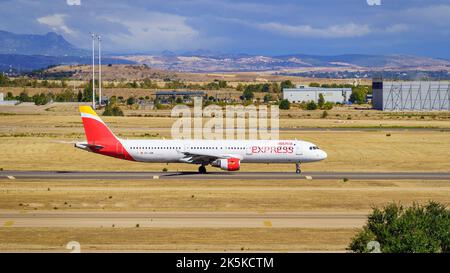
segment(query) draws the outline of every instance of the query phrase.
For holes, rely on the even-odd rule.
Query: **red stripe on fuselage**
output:
[[[108,156],[126,160],[135,161],[127,151],[120,141],[118,140],[105,124],[97,120],[90,118],[83,117],[82,119],[88,143],[89,144],[102,146],[103,148],[99,150],[93,150],[94,153],[100,154]]]

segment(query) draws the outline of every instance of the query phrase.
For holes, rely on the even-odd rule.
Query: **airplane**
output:
[[[207,174],[206,166],[210,165],[226,171],[239,171],[242,163],[296,163],[296,174],[301,174],[301,164],[320,161],[327,158],[327,153],[314,144],[309,142],[296,140],[192,140],[126,140],[118,138],[114,134],[90,106],[80,106],[79,108],[87,140],[86,142],[77,142],[74,147],[90,152],[129,161],[157,163],[186,163],[199,165],[199,174]]]

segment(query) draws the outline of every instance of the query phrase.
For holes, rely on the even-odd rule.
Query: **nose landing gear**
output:
[[[296,163],[296,172],[297,174],[301,174],[302,173],[300,163]]]

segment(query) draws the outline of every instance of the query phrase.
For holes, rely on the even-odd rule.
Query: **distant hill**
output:
[[[63,56],[54,56],[32,55],[0,54],[0,71],[7,71],[11,69],[15,72],[21,72],[47,68],[48,66],[62,65],[90,64],[92,63],[91,57]],[[111,64],[135,64],[135,62],[121,59],[111,58],[102,58],[104,65]]]
[[[339,70],[352,69],[360,69],[365,70],[378,69],[416,69],[420,70],[424,69],[435,70],[450,70],[450,61],[446,60],[404,55],[375,55],[353,54],[330,56],[326,56],[299,54],[276,56],[260,56],[240,54],[230,55],[222,54],[214,55],[208,52],[207,54],[197,54],[193,51],[191,54],[175,55],[176,54],[146,55],[136,55],[118,56],[118,58],[124,59],[151,66],[156,68],[190,72],[262,71],[273,71],[303,69],[326,68],[334,68]]]
[[[48,33],[44,35],[24,34],[17,34],[5,31],[0,31],[0,54],[29,55],[58,56],[89,56],[89,51],[77,48],[64,39],[64,37],[53,32]]]

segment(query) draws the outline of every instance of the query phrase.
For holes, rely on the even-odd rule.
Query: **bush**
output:
[[[289,101],[285,99],[286,100],[281,100],[279,105],[279,109],[285,110],[289,110],[290,108],[290,103]]]
[[[290,88],[294,88],[296,87],[295,84],[294,84],[289,80],[284,80],[286,81],[282,81],[280,85],[281,89]]]
[[[45,95],[44,93],[39,93],[41,94],[34,95],[32,98],[35,105],[45,105],[49,103],[50,101],[50,96]]]
[[[106,106],[105,109],[105,110],[102,115],[105,116],[124,116],[124,114],[122,110],[118,106],[109,104],[111,105]]]
[[[309,101],[311,102],[307,103],[306,108],[308,110],[317,110],[318,106],[317,105],[314,101]]]
[[[243,94],[243,98],[246,100],[252,100],[254,98],[254,94],[252,90],[247,89],[245,90],[244,90]]]
[[[411,207],[405,208],[394,203],[388,205],[382,209],[374,208],[372,213],[368,216],[368,221],[361,232],[354,237],[348,248],[350,250],[360,253],[370,252],[367,246],[369,242],[374,241],[379,242],[381,252],[390,253],[450,253],[450,212],[445,205],[430,201],[427,205],[422,206],[415,204]]]
[[[321,109],[323,109],[325,103],[325,99],[322,93],[320,93],[319,96],[318,103],[318,107]]]
[[[325,103],[322,108],[324,110],[329,110],[333,109],[334,105],[332,102],[325,102]]]
[[[328,112],[327,111],[323,111],[321,118],[327,118],[328,116]]]
[[[127,105],[134,105],[136,103],[136,99],[133,97],[129,97],[127,100]]]
[[[273,98],[270,94],[266,94],[263,99],[264,102],[267,103],[272,100],[273,100]]]
[[[370,90],[371,89],[366,86],[360,86],[356,87],[353,87],[352,89],[352,93],[350,97],[350,101],[353,103],[359,104],[363,104],[366,103],[366,97]]]

